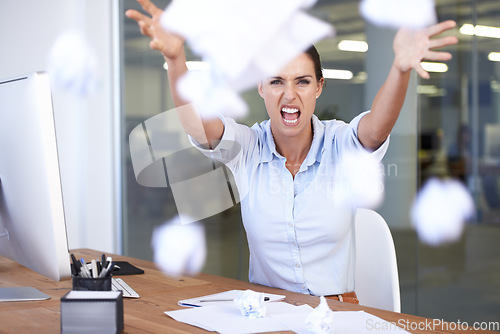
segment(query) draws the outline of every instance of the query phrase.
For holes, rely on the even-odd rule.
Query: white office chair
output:
[[[375,211],[367,209],[357,209],[355,221],[356,262],[355,281],[355,290],[361,305],[397,312],[401,312],[400,292],[396,254],[393,239],[390,231],[383,217]]]

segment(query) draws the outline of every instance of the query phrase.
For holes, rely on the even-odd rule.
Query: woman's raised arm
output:
[[[183,99],[179,93],[177,87],[178,80],[188,71],[186,64],[186,60],[184,48],[184,41],[182,37],[164,30],[160,24],[160,18],[164,11],[156,7],[150,0],[137,0],[144,10],[149,16],[134,10],[126,10],[126,16],[136,21],[142,34],[150,38],[150,48],[161,52],[168,66],[168,78],[173,101],[178,111],[179,118],[187,134],[191,135],[200,144],[207,147],[213,147],[212,143],[221,139],[224,129],[223,123],[219,118],[202,120],[190,102]]]
[[[358,128],[358,138],[365,148],[375,150],[387,139],[398,118],[405,99],[411,71],[413,68],[424,79],[429,78],[429,74],[421,67],[421,60],[446,61],[451,59],[451,53],[433,50],[439,48],[457,43],[457,38],[451,36],[432,39],[431,38],[455,27],[456,23],[452,21],[444,21],[426,29],[418,30],[400,29],[395,37],[393,45],[395,58],[387,78],[385,82],[378,92],[372,104],[371,112],[361,119]]]

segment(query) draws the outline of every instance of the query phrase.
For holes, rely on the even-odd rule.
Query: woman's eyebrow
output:
[[[294,80],[298,80],[306,78],[312,78],[312,75],[301,75],[303,76],[299,76],[294,79]],[[269,77],[268,80],[284,80],[284,78],[280,76],[271,76],[273,77]]]

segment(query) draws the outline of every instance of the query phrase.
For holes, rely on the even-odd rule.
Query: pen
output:
[[[80,274],[82,277],[87,278],[91,277],[90,273],[84,259],[82,258],[81,257],[80,261],[82,265],[81,267]]]
[[[199,300],[199,302],[222,302],[233,301],[233,299],[205,299],[203,300]],[[268,297],[264,297],[264,301],[268,301],[271,299]]]
[[[199,305],[191,304],[187,303],[181,303],[181,306],[197,307],[202,307]]]
[[[104,262],[103,265],[103,270],[108,267],[109,263],[112,262],[112,258],[108,256]],[[103,256],[104,258],[104,253]]]
[[[101,272],[99,276],[100,277],[106,277],[111,271],[114,266],[114,262],[109,262],[109,263],[106,269],[102,271]]]
[[[92,277],[97,279],[98,275],[97,263],[95,259],[92,259],[91,263],[92,273]]]
[[[78,276],[80,272],[81,267],[81,263],[77,260],[74,254],[71,254],[71,258],[73,263],[74,271],[74,276]]]
[[[106,256],[104,253],[101,255],[101,259],[100,264],[101,266],[99,274],[107,267],[106,260]]]

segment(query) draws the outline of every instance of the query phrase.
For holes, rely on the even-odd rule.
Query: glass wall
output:
[[[386,185],[385,201],[378,211],[384,216],[393,233],[398,259],[403,312],[452,321],[497,321],[500,307],[500,204],[498,172],[500,168],[500,96],[499,62],[493,61],[500,50],[500,39],[467,34],[470,25],[459,31],[464,24],[499,27],[500,18],[497,1],[436,0],[439,20],[452,19],[459,25],[452,34],[460,38],[459,45],[447,49],[453,54],[453,60],[447,63],[447,71],[439,73],[433,72],[430,80],[419,80],[413,75],[404,109],[391,137],[391,146],[383,162]],[[123,134],[124,202],[123,241],[125,254],[151,260],[150,236],[154,227],[178,214],[171,188],[151,188],[140,186],[135,179],[130,159],[128,136],[133,128],[152,116],[173,107],[161,55],[149,49],[148,39],[141,36],[135,23],[123,15],[126,9],[139,7],[134,0],[124,0],[122,4],[123,30]],[[310,13],[335,25],[336,37],[317,44],[325,68],[349,71],[348,79],[330,78],[322,96],[318,100],[316,115],[322,119],[341,119],[348,122],[362,111],[369,109],[374,95],[384,80],[392,61],[392,41],[395,31],[370,26],[359,16],[358,1],[334,0],[319,0]],[[470,224],[459,242],[436,248],[426,246],[419,242],[411,225],[408,213],[414,196],[425,180],[432,176],[453,177],[463,181],[474,196],[478,214]],[[222,213],[203,220],[207,232],[208,257],[204,272],[247,280],[248,252],[238,204]],[[243,95],[252,112],[241,123],[252,125],[267,118],[263,101],[253,88]],[[338,45],[342,40],[366,41],[369,49],[364,52],[342,51]],[[165,7],[169,1],[157,0],[158,7]],[[197,57],[187,50],[188,61]]]
[[[456,178],[466,185],[475,199],[476,217],[467,225],[461,241],[435,249],[418,243],[417,258],[416,310],[420,315],[453,321],[461,320],[466,322],[498,320],[498,311],[500,307],[500,227],[499,174],[500,155],[499,92],[498,88],[499,64],[495,57],[500,48],[500,8],[497,1],[437,1],[437,10],[440,20],[452,19],[457,22],[458,47],[452,48],[453,60],[447,63],[448,69],[441,73],[433,73],[430,80],[421,80],[418,85],[419,123],[419,187],[429,178],[435,176]]]

